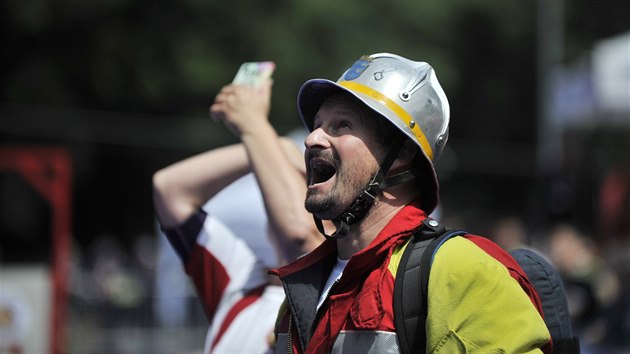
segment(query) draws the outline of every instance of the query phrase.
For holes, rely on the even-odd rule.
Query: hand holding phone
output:
[[[217,95],[214,102],[210,108],[210,115],[214,120],[223,122],[235,135],[240,136],[243,130],[253,126],[251,122],[256,119],[268,119],[268,115],[270,107],[271,89],[271,85],[268,87],[261,86],[272,74],[275,68],[275,63],[270,61],[263,62],[246,62],[241,65],[231,85],[224,86]]]

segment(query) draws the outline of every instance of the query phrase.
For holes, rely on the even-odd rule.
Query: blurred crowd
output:
[[[628,239],[610,244],[596,241],[593,236],[586,233],[573,224],[564,222],[554,225],[546,230],[528,231],[523,221],[517,217],[507,217],[495,222],[490,236],[505,249],[528,247],[536,249],[549,260],[558,270],[564,282],[574,332],[578,335],[585,353],[614,352],[615,348],[629,348],[630,342],[630,287],[627,280],[630,279],[630,243]]]

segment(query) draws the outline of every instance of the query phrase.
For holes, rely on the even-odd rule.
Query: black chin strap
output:
[[[420,169],[414,169],[384,179],[384,177],[397,157],[405,139],[400,139],[393,143],[379,170],[366,186],[366,187],[350,206],[342,213],[331,221],[339,225],[336,231],[331,235],[327,235],[323,227],[322,220],[314,215],[314,219],[319,232],[327,238],[342,238],[346,236],[349,230],[350,225],[362,220],[373,205],[380,191],[391,186],[410,181],[416,178],[420,175]]]

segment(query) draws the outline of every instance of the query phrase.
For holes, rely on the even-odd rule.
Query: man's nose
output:
[[[324,130],[321,127],[314,130],[306,137],[305,142],[305,146],[307,149],[320,148],[325,148],[329,147],[329,143],[328,136]]]

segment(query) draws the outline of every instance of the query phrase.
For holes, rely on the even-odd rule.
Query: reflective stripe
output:
[[[369,96],[373,99],[382,104],[397,115],[411,130],[427,155],[432,162],[434,158],[433,150],[422,130],[418,121],[414,120],[412,116],[405,111],[401,106],[383,94],[365,85],[349,81],[343,81],[338,84],[352,91],[364,94]],[[410,127],[410,123],[413,119],[415,123],[414,127]]]
[[[389,353],[396,354],[400,353],[397,337],[394,332],[376,331],[341,331],[337,337],[330,354],[355,353],[378,354],[384,354]]]
[[[354,353],[377,354],[388,354],[386,353],[396,354],[400,354],[396,333],[383,331],[341,331],[337,337],[330,353],[333,354]],[[288,333],[278,333],[275,348],[275,354],[286,354],[288,346]]]

